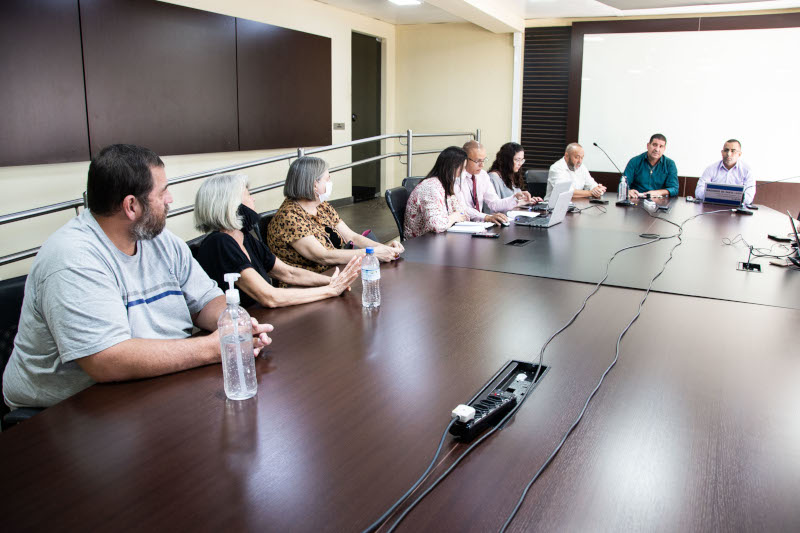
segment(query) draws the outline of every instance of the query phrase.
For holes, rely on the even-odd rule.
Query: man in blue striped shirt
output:
[[[629,187],[629,197],[635,199],[648,194],[652,198],[656,197],[677,196],[679,187],[677,169],[674,161],[663,155],[666,148],[666,137],[662,134],[658,133],[651,136],[646,152],[632,158],[626,166],[624,174],[627,179]]]

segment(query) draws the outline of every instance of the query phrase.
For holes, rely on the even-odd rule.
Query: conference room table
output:
[[[225,400],[220,364],[160,377],[125,383],[95,385],[0,435],[0,519],[4,531],[52,530],[361,531],[410,487],[431,460],[454,407],[469,400],[509,360],[535,360],[545,341],[574,315],[602,275],[609,256],[621,243],[642,242],[641,231],[669,234],[674,227],[640,210],[609,205],[606,213],[594,209],[568,215],[564,223],[546,230],[502,227],[500,240],[482,240],[454,234],[433,235],[407,241],[403,260],[382,265],[382,306],[363,310],[359,283],[342,297],[284,309],[252,309],[252,315],[275,326],[272,345],[257,359],[258,395],[244,402]],[[739,282],[726,298],[689,295],[693,288],[677,290],[680,279],[709,271],[688,255],[700,248],[678,247],[662,278],[676,269],[675,278],[649,294],[638,319],[620,342],[619,357],[565,445],[529,492],[510,531],[796,531],[800,525],[800,351],[797,346],[800,311],[796,306],[746,301],[750,282],[788,291],[796,303],[798,273],[763,263],[764,273],[734,271],[744,249],[716,244],[722,236],[746,235],[747,241],[763,247],[761,232],[786,233],[776,213],[764,208],[747,220],[724,215],[703,216],[686,224],[684,236],[718,247],[702,258],[752,281]],[[640,285],[659,271],[675,238],[625,252],[611,263],[610,284],[602,286],[573,324],[548,345],[543,355],[547,371],[511,421],[476,448],[400,523],[399,531],[497,531],[525,487],[562,438],[615,356],[618,336],[635,315],[645,293]],[[429,483],[462,454],[468,445],[448,437]],[[679,221],[708,206],[680,205],[665,215]],[[581,233],[607,239],[607,246],[570,250],[591,241]],[[505,241],[533,235],[532,243],[516,249]],[[531,265],[561,261],[567,257],[587,265]]]

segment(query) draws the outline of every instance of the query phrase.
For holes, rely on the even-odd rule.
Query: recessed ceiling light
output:
[[[392,3],[402,6],[417,5],[421,4],[421,0],[388,0]]]

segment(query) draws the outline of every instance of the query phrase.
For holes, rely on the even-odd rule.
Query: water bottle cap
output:
[[[374,248],[370,247],[367,247],[366,250],[366,254],[368,255],[372,255],[374,252]]]

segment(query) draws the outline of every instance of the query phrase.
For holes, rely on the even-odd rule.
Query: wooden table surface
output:
[[[474,239],[468,234],[425,235],[407,242],[405,258],[411,261],[585,282],[596,282],[602,277],[607,261],[620,248],[647,241],[640,234],[674,235],[679,228],[650,216],[643,209],[615,207],[613,201],[602,210],[595,208],[567,215],[565,221],[548,229],[533,228],[524,226],[496,227],[489,230],[501,234],[498,240]],[[734,240],[738,234],[755,247],[773,248],[774,253],[785,253],[785,248],[767,238],[768,233],[786,235],[791,229],[788,216],[762,206],[754,216],[743,216],[726,211],[698,216],[684,225],[683,243],[676,251],[669,267],[653,286],[655,291],[800,309],[800,275],[796,272],[770,265],[768,258],[752,258],[762,266],[762,273],[737,272],[737,263],[748,260],[748,248],[740,242],[731,246],[723,245],[723,239]],[[645,289],[652,277],[660,268],[676,240],[670,239],[624,253],[615,258],[607,284],[614,286]],[[657,215],[679,224],[693,216],[723,210],[720,206],[687,203],[683,198],[672,199],[670,212]],[[516,239],[531,239],[530,243],[520,247],[505,245]],[[575,199],[578,208],[590,207],[588,200]]]
[[[382,307],[362,310],[359,284],[344,297],[286,309],[253,311],[255,316],[276,326],[271,347],[257,363],[259,393],[245,403],[225,400],[220,365],[124,384],[96,385],[0,436],[0,518],[4,531],[41,530],[360,531],[407,489],[428,464],[455,405],[466,402],[509,359],[534,359],[545,339],[571,317],[592,287],[586,283],[402,260],[382,267]],[[800,525],[800,350],[796,349],[800,309],[652,292],[639,319],[622,342],[620,358],[573,435],[531,491],[511,529],[515,531],[642,531],[797,530]],[[548,347],[544,359],[550,370],[512,422],[474,451],[402,524],[402,531],[491,531],[499,529],[526,484],[564,434],[614,355],[616,337],[636,312],[643,290],[603,286],[577,321]],[[448,438],[439,473],[465,448]],[[443,242],[457,237],[470,247],[494,243],[450,234],[436,237]],[[582,224],[590,224],[589,211],[577,216]],[[453,244],[451,255],[464,253]]]

